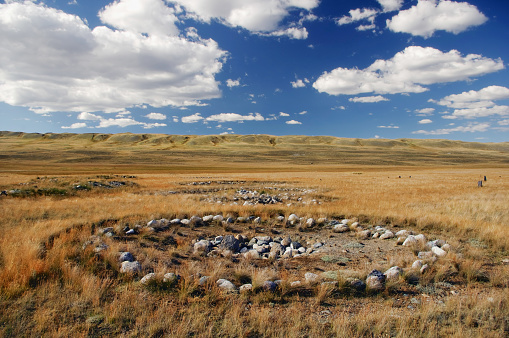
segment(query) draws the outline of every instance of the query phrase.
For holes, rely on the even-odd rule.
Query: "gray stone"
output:
[[[333,232],[339,233],[343,233],[348,231],[351,229],[347,226],[349,225],[341,224],[336,224],[335,226],[334,224]]]
[[[140,280],[140,284],[147,285],[150,281],[155,280],[156,276],[156,274],[154,273],[150,273],[146,275]]]
[[[243,254],[245,258],[250,259],[260,259],[260,254],[255,250],[249,250]]]
[[[299,249],[301,246],[302,245],[298,242],[291,242],[290,247],[293,249]]]
[[[380,232],[375,232],[372,236],[373,239],[376,239],[380,237],[380,235],[381,237]]]
[[[277,284],[271,281],[265,281],[262,286],[263,290],[272,292],[276,291],[277,288]]]
[[[279,216],[275,219],[279,222],[283,222],[285,218],[284,216]]]
[[[198,285],[203,286],[207,283],[210,278],[210,276],[202,276],[198,281]]]
[[[290,246],[291,242],[291,238],[289,236],[285,238],[281,241],[281,245],[285,246],[286,247]]]
[[[421,234],[414,236],[414,237],[420,245],[425,245],[427,242],[427,240],[425,236],[426,235]]]
[[[113,227],[109,227],[100,229],[99,230],[98,232],[101,234],[104,234],[111,233],[115,230],[114,229]]]
[[[135,260],[133,255],[129,252],[121,252],[119,258],[119,262],[121,263],[125,261],[132,262]]]
[[[147,227],[156,227],[160,226],[160,222],[157,220],[152,220],[147,223]]]
[[[136,234],[136,231],[133,229],[131,229],[127,231],[124,233],[127,235],[132,235]]]
[[[108,245],[104,243],[102,243],[98,244],[94,249],[94,252],[99,253],[108,249],[109,247]]]
[[[302,254],[306,253],[306,248],[305,247],[301,247],[296,250],[298,250],[300,254]]]
[[[191,217],[189,221],[191,222],[189,223],[191,226],[200,227],[205,225],[202,218],[198,216],[195,215]]]
[[[371,231],[369,230],[362,230],[364,231],[360,231],[357,233],[357,237],[362,240],[366,240],[370,238],[371,236]]]
[[[232,224],[235,223],[235,219],[233,217],[229,217],[226,219],[226,223]]]
[[[386,279],[385,275],[381,272],[377,270],[374,270],[370,272],[370,273],[367,277],[366,281],[366,285],[368,289],[373,290],[382,290],[385,286],[385,279]]]
[[[363,281],[357,278],[355,278],[349,277],[351,278],[347,278],[346,282],[355,290],[361,292],[359,291],[363,291],[366,287],[366,283]]]
[[[130,261],[125,261],[121,263],[120,273],[134,273],[141,272],[141,265],[138,261],[128,262]]]
[[[396,281],[400,279],[399,278],[403,273],[403,269],[397,266],[394,266],[390,268],[384,273],[386,280],[392,281]]]
[[[420,269],[420,273],[423,274],[429,269],[429,265],[428,264],[424,264]]]
[[[306,222],[306,226],[309,227],[313,227],[316,223],[314,219],[312,218],[308,218]]]
[[[262,220],[261,217],[257,217],[252,221],[256,224],[260,224]]]
[[[291,222],[296,222],[300,221],[300,219],[296,214],[292,214],[288,217],[288,221]]]
[[[275,252],[280,253],[284,252],[284,247],[280,244],[276,242],[272,242],[270,246],[270,252]]]
[[[240,249],[241,242],[237,239],[232,235],[226,235],[222,240],[220,245],[219,247],[224,250],[229,250],[233,252],[238,252]]]
[[[298,287],[302,286],[302,282],[300,281],[294,281],[290,283],[290,286],[293,287]]]
[[[170,221],[170,224],[177,225],[175,224],[179,224],[181,223],[181,219],[177,218],[173,219]]]
[[[180,223],[184,225],[188,225],[192,222],[188,219],[181,219]]]
[[[231,282],[228,280],[224,279],[220,279],[216,281],[217,286],[221,289],[225,291],[231,292],[237,290],[236,286]]]
[[[425,251],[423,252],[419,252],[418,254],[418,258],[422,260],[433,260],[434,256],[433,252],[429,251]]]
[[[449,250],[450,252],[451,248],[450,244],[446,243],[440,247],[442,248],[440,249],[444,249],[443,250],[448,252]]]
[[[316,249],[317,249],[323,246],[323,243],[319,242],[318,242],[314,244],[313,243],[313,248]]]

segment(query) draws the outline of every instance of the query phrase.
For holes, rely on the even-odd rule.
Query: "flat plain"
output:
[[[0,132],[0,236],[0,333],[4,336],[77,336],[318,337],[407,336],[506,337],[509,333],[509,143],[487,144],[440,140],[369,140],[322,137],[252,135],[202,136],[119,134],[36,134]],[[294,258],[252,259],[237,253],[198,254],[194,249],[195,241],[228,235],[252,237],[289,237],[307,247],[321,243],[314,253]],[[451,247],[443,257],[433,257],[426,271],[415,271],[411,266],[427,248],[398,246],[398,238],[378,239],[375,233],[404,230],[425,235],[428,240],[444,240]],[[381,290],[355,289],[349,284],[352,279],[364,281],[372,270],[385,271],[396,265],[404,272],[395,280],[387,281]],[[201,218],[220,215],[224,220],[204,223],[175,223],[159,229],[147,225],[150,221]],[[131,252],[143,268],[135,274],[121,273],[120,252]],[[233,282],[237,292],[226,292],[216,284],[220,278]],[[347,219],[349,230],[343,233],[335,232],[335,224]],[[177,283],[164,282],[163,275],[173,272],[181,277]],[[278,281],[278,288],[269,291],[263,288],[266,281]],[[258,203],[261,195],[274,197],[274,204]],[[318,281],[305,281],[306,272],[318,276]],[[253,285],[249,292],[238,292],[240,285]],[[154,273],[151,283],[142,283],[143,276]],[[136,230],[133,235],[125,235],[125,228]],[[198,283],[202,276],[210,277],[207,283]],[[290,223],[292,213],[300,219]]]

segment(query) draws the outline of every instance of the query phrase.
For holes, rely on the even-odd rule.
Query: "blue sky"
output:
[[[494,0],[447,1],[443,0],[371,0],[349,1],[327,0],[128,0],[105,1],[79,0],[10,1],[0,2],[0,130],[29,132],[211,134],[325,135],[354,138],[436,138],[488,142],[509,142],[509,79],[506,64],[509,60],[509,2]]]

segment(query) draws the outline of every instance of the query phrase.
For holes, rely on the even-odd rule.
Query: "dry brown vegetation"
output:
[[[507,263],[509,246],[509,146],[505,144],[481,144],[434,140],[351,140],[326,137],[215,136],[27,134],[1,132],[0,137],[0,190],[20,190],[18,194],[0,197],[0,333],[4,336],[230,336],[261,337],[332,336],[349,337],[372,336],[472,336],[505,337],[509,334],[509,267]],[[204,232],[223,234],[235,231],[250,235],[276,230],[306,237],[331,235],[330,230],[318,227],[311,229],[283,228],[269,222],[275,215],[291,213],[304,217],[357,218],[366,224],[394,226],[425,233],[430,237],[447,239],[455,250],[424,275],[405,275],[405,280],[388,285],[385,291],[375,294],[350,292],[338,277],[339,287],[306,286],[296,292],[287,284],[293,279],[322,265],[311,259],[291,263],[234,261],[227,257],[214,259],[191,256],[191,241]],[[205,229],[175,228],[160,237],[143,232],[139,237],[145,246],[129,241],[109,241],[110,249],[99,256],[82,245],[98,227],[143,223],[152,219],[182,217],[207,214],[256,215],[267,221],[260,230],[239,223],[225,229],[219,225]],[[227,193],[220,191],[193,193],[192,181],[241,181],[243,186],[256,188],[272,185],[311,190],[310,196],[322,204],[248,206],[210,203],[203,196]],[[116,252],[129,249],[142,261],[146,272],[178,272],[182,277],[181,283],[172,286],[159,282],[147,287],[138,283],[141,276],[120,275]],[[274,293],[260,292],[238,295],[223,294],[212,282],[200,289],[191,276],[199,272],[218,278],[228,278],[238,284],[248,279],[256,286],[268,279],[282,279],[286,282]],[[116,180],[133,183],[113,189],[101,187],[79,190],[75,185]],[[383,268],[396,264],[408,264],[403,257],[389,257]],[[176,243],[163,246],[162,238],[169,235],[176,237]],[[369,273],[371,266],[357,269],[355,273],[362,277]],[[487,175],[484,187],[479,189],[476,182]],[[405,283],[413,277],[418,278],[418,284]],[[334,270],[354,268],[348,265]]]

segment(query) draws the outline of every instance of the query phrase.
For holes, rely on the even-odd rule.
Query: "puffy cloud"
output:
[[[378,96],[359,97],[350,98],[349,100],[350,102],[363,103],[374,103],[384,101],[388,101],[390,100],[380,95]]]
[[[301,88],[306,87],[306,84],[310,82],[309,81],[306,77],[304,80],[300,79],[298,79],[295,81],[291,81],[291,84],[293,88]]]
[[[459,126],[454,128],[450,128],[440,129],[428,131],[424,130],[420,130],[412,132],[413,134],[436,135],[447,135],[454,132],[472,132],[470,133],[479,132],[484,132],[488,130],[491,124],[487,123],[479,123],[477,124],[473,123],[465,126]]]
[[[364,93],[392,94],[397,93],[419,93],[429,90],[422,85],[431,85],[431,84],[466,80],[474,76],[482,75],[500,70],[505,67],[501,59],[495,60],[475,54],[470,54],[464,57],[456,49],[445,53],[431,47],[410,46],[399,52],[390,60],[377,60],[371,65],[364,69],[349,69],[340,67],[328,72],[324,72],[312,86],[320,92],[325,92],[331,95],[338,95],[343,94],[352,95]]]
[[[472,91],[464,92],[459,94],[455,94],[447,96],[435,103],[452,108],[477,108],[495,106],[494,100],[509,99],[509,88],[498,86],[489,86],[478,91],[470,90]]]
[[[85,123],[73,123],[72,125],[68,126],[63,126],[60,128],[65,129],[76,129],[83,128],[87,127],[87,124]]]
[[[150,13],[155,15],[155,21],[146,20],[151,34],[147,36],[139,33],[139,23],[135,20],[130,27],[129,20],[135,14],[123,7],[127,2],[121,1],[115,3],[102,12],[102,19],[124,30],[115,30],[101,25],[92,30],[78,17],[59,10],[30,2],[10,2],[0,5],[0,64],[7,65],[0,70],[0,101],[16,106],[24,106],[40,113],[60,111],[91,112],[97,111],[116,112],[128,107],[146,104],[156,107],[194,105],[199,104],[201,100],[216,98],[221,96],[215,76],[221,69],[225,54],[213,40],[189,41],[182,37],[169,35],[168,27],[158,21],[162,16],[171,14],[145,11],[140,16],[147,19]],[[156,0],[138,2],[138,6],[155,6]],[[114,18],[112,14],[116,9],[124,13]],[[155,25],[163,25],[156,30]]]
[[[79,114],[77,118],[80,120],[87,120],[91,121],[100,120],[101,118],[102,117],[91,113],[85,112],[83,112]]]
[[[164,123],[144,123],[143,126],[144,129],[151,129],[157,127],[163,127],[168,125]]]
[[[496,115],[506,117],[504,116],[509,116],[509,106],[496,106],[490,107],[467,108],[465,109],[457,109],[451,114],[453,115],[443,116],[444,119],[450,117],[450,119],[461,118],[470,119],[486,117],[492,116]]]
[[[444,0],[419,0],[416,5],[406,10],[401,11],[391,19],[387,21],[387,27],[394,32],[402,32],[424,37],[430,37],[438,30],[443,30],[452,33],[457,34],[467,29],[472,26],[477,26],[482,24],[488,20],[475,6],[464,2],[459,2]]]
[[[380,125],[382,126],[377,126],[377,128],[388,129],[399,129],[399,126],[389,125],[390,126],[386,126]]]
[[[303,123],[295,120],[289,120],[291,121],[287,121],[284,123],[291,125],[300,125]]]
[[[270,33],[257,33],[258,35],[267,36],[272,36],[281,37],[285,36],[291,39],[301,40],[306,39],[307,39],[308,35],[308,30],[304,27],[288,27],[290,28],[274,31]]]
[[[420,124],[429,124],[433,122],[431,119],[423,119],[417,122]]]
[[[435,110],[434,108],[422,108],[424,109],[419,109],[415,110],[417,116],[429,116],[433,115],[433,114]]]
[[[377,0],[378,2],[382,7],[384,12],[390,12],[399,10],[402,6],[403,4],[403,0]]]
[[[203,117],[199,114],[201,113],[195,113],[195,114],[188,116],[182,117],[181,120],[182,123],[195,123],[201,121],[199,120],[203,120]]]
[[[229,88],[240,86],[240,79],[235,80],[229,79],[227,79],[226,84]]]
[[[309,11],[318,6],[320,0],[260,0],[256,1],[248,0],[219,0],[215,1],[205,0],[172,0],[177,3],[196,16],[196,18],[205,22],[210,22],[213,18],[229,26],[237,26],[242,27],[252,32],[272,32],[279,31],[279,25],[283,19],[289,15],[291,10],[298,9],[303,9]],[[295,36],[301,35],[304,33],[295,31],[285,35]]]
[[[168,117],[164,114],[160,113],[155,113],[153,112],[146,115],[144,116],[147,118],[153,120],[164,120]]]
[[[376,16],[377,14],[378,16],[379,11],[375,9],[365,8],[360,8],[356,9],[353,9],[349,11],[349,15],[346,15],[336,20],[337,25],[343,25],[352,23],[357,22],[363,20],[367,20],[372,23],[373,23]]]
[[[143,123],[133,120],[135,119],[129,118],[120,118],[116,119],[114,118],[110,118],[108,119],[101,119],[100,122],[99,126],[96,127],[99,128],[106,128],[115,126],[124,128],[125,127],[136,125],[142,125]]]
[[[254,121],[264,121],[265,119],[261,114],[257,113],[256,114],[242,115],[234,113],[222,113],[220,114],[212,115],[206,118],[205,120],[211,122],[221,122],[219,123],[228,122],[233,122]]]
[[[283,117],[287,117],[291,115],[290,114],[282,112],[280,112],[279,116]]]
[[[162,0],[117,0],[103,9],[99,14],[101,21],[113,27],[127,31],[131,31],[135,33],[144,33],[162,35],[179,35],[179,30],[175,25],[177,19],[172,8],[167,7]]]
[[[509,119],[505,119],[507,120],[503,120],[496,122],[500,125],[505,126],[509,126]]]

